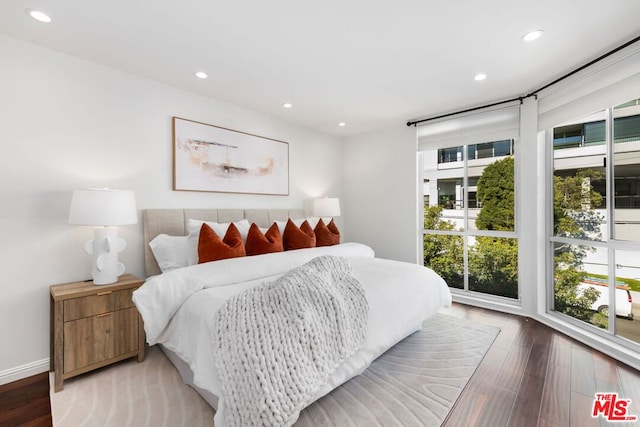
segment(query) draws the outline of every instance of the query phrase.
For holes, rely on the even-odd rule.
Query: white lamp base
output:
[[[99,227],[94,229],[94,239],[89,241],[85,245],[85,249],[88,253],[93,255],[94,262],[92,269],[93,284],[97,285],[104,285],[117,282],[119,276],[123,274],[125,270],[124,264],[118,262],[118,253],[124,250],[126,246],[126,242],[118,237],[117,227],[113,226],[109,227]]]

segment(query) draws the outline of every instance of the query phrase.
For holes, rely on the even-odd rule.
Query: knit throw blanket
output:
[[[362,285],[351,275],[351,266],[345,257],[321,256],[287,273],[275,281],[246,291],[229,299],[216,314],[216,328],[213,333],[214,357],[220,380],[227,424],[231,426],[290,426],[297,420],[300,411],[310,404],[320,386],[324,383],[331,372],[364,344],[368,318],[368,305]]]

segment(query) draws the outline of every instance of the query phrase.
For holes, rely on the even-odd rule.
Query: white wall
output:
[[[379,257],[415,263],[419,261],[418,240],[420,225],[418,221],[418,190],[417,147],[415,128],[399,123],[397,127],[346,139],[345,144],[343,162],[344,167],[343,204],[345,235],[346,240],[357,241],[370,245]]]
[[[91,259],[83,250],[84,242],[92,237],[92,229],[66,224],[72,189],[80,187],[107,187],[135,190],[138,209],[183,207],[296,208],[307,207],[310,199],[324,195],[342,197],[342,145],[337,139],[234,106],[215,101],[93,63],[0,35],[0,269],[0,384],[46,370],[49,356],[49,285],[90,278]],[[290,166],[290,196],[266,196],[172,191],[172,116],[178,116],[289,142]],[[120,234],[129,244],[119,258],[131,273],[143,276],[142,224],[120,227]]]

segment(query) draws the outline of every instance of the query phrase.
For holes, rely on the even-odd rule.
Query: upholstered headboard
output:
[[[161,273],[160,269],[150,249],[148,243],[160,234],[183,236],[187,234],[187,219],[195,219],[223,223],[238,221],[244,219],[261,227],[268,227],[275,221],[285,221],[289,218],[295,219],[304,218],[306,214],[304,209],[289,210],[285,209],[148,209],[143,211],[144,254],[145,264],[145,272],[147,277]]]

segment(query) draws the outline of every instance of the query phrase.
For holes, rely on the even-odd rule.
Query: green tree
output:
[[[602,217],[593,209],[601,204],[603,196],[593,189],[592,182],[602,178],[602,174],[592,170],[578,170],[575,175],[565,176],[554,176],[554,235],[566,237],[598,239]],[[469,254],[470,271],[474,276],[473,285],[484,292],[511,297],[517,297],[517,241],[513,239],[478,237],[476,244]],[[476,222],[478,229],[493,230],[514,230],[514,161],[511,156],[497,161],[486,167],[478,182],[478,200],[483,203]],[[584,292],[579,289],[579,284],[586,278],[582,262],[588,251],[586,247],[578,245],[557,245],[554,256],[555,278],[554,306],[556,310],[585,321],[590,321],[592,316],[591,306],[598,296],[598,291],[588,288]]]
[[[438,273],[451,287],[463,288],[463,272],[464,268],[463,253],[463,239],[459,236],[443,234],[424,234],[424,263]],[[424,226],[425,229],[450,231],[455,229],[455,225],[451,222],[442,219],[443,206],[430,206],[425,207]]]
[[[561,237],[568,237],[591,240],[601,240],[600,227],[604,218],[594,209],[601,205],[603,198],[601,194],[594,190],[592,182],[603,179],[603,173],[587,169],[578,171],[572,176],[554,176],[554,235]],[[580,262],[586,254],[583,248],[576,248],[562,247],[560,251],[566,250],[581,251]]]
[[[500,238],[477,236],[475,245],[469,250],[469,285],[471,290],[512,298],[518,298],[518,251],[517,240],[513,238]]]
[[[508,157],[494,162],[486,167],[483,172],[477,183],[477,199],[482,203],[482,207],[477,216],[476,225],[478,229],[483,230],[513,231],[515,222],[514,209],[514,161],[513,157]]]
[[[570,176],[554,176],[554,232],[555,236],[599,240],[599,228],[604,219],[595,210],[602,202],[602,195],[595,191],[592,182],[603,178],[602,173],[585,168]],[[517,299],[518,252],[517,239],[477,236],[475,244],[469,251],[470,289]],[[506,157],[487,166],[478,181],[477,196],[482,205],[476,220],[477,228],[483,230],[512,231],[515,223],[514,158]],[[587,275],[583,268],[583,260],[590,248],[578,245],[556,244],[554,257],[555,279],[554,305],[556,310],[585,321],[591,321],[592,314],[591,306],[598,296],[598,291],[591,288],[581,291],[579,285]],[[437,234],[426,234],[424,242],[424,262],[443,276],[450,286],[462,287],[463,254],[462,239],[457,236]],[[440,230],[455,230],[453,223],[441,219],[442,208],[437,206],[425,207],[425,229]]]
[[[470,289],[486,293],[513,298],[518,298],[518,274],[517,255],[518,251],[517,240],[512,238],[499,238],[478,236],[475,243],[469,252]],[[513,231],[515,227],[514,200],[514,157],[507,157],[492,163],[485,168],[477,184],[477,197],[482,207],[477,215],[476,227],[480,230]]]
[[[579,250],[570,250],[556,251],[554,258],[555,277],[554,290],[554,306],[555,310],[587,322],[591,322],[593,315],[591,308],[592,304],[599,297],[599,291],[590,287],[585,288],[582,292],[578,287],[585,277],[585,273],[582,268],[582,257]]]
[[[602,216],[596,212],[594,207],[600,206],[602,199],[602,195],[593,189],[592,182],[603,178],[603,174],[597,171],[586,169],[578,170],[574,176],[554,176],[554,235],[561,237],[567,237],[596,240],[600,239],[600,225],[603,221]],[[585,278],[586,274],[583,268],[583,260],[589,250],[593,250],[585,246],[566,244],[556,244],[554,252],[554,306],[555,310],[587,322],[591,321],[593,316],[591,307],[599,295],[599,291],[588,287],[582,291],[578,287]]]

